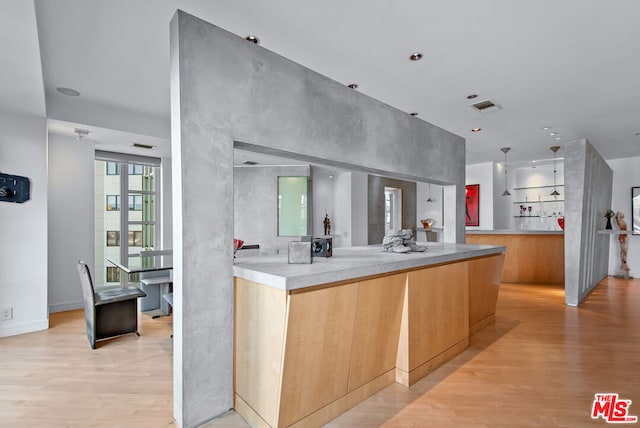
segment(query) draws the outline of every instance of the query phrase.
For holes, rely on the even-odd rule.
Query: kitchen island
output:
[[[313,264],[287,264],[287,255],[237,257],[234,265],[235,285],[235,409],[253,426],[320,426],[361,401],[394,382],[409,386],[468,347],[470,334],[493,322],[505,246],[426,243],[427,252],[402,254],[384,252],[381,246],[334,248],[333,258],[313,258]]]
[[[466,242],[470,244],[497,245],[506,246],[504,268],[501,282],[510,283],[545,284],[564,284],[564,231],[518,230],[496,229],[498,230],[466,230]]]

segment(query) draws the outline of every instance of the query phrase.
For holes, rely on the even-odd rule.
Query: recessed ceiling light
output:
[[[246,40],[251,42],[255,44],[259,44],[259,40],[256,36],[252,35],[250,35],[246,37]]]
[[[350,87],[348,88],[354,89],[358,88],[358,84],[353,83],[346,86]]]
[[[417,52],[411,54],[409,58],[409,59],[413,61],[417,61],[421,59],[423,55],[421,53]]]
[[[479,128],[472,128],[471,131],[475,133],[479,132],[483,129]]]
[[[551,136],[554,136],[558,134],[556,132],[552,132],[548,134]]]
[[[551,129],[551,126],[545,126],[541,128],[541,129],[546,131]]]
[[[242,163],[245,165],[249,165],[250,166],[259,164],[257,162],[249,160],[246,161]]]
[[[417,112],[413,112],[409,114],[412,116],[416,116],[419,114]]]
[[[556,139],[554,140],[560,140],[563,138],[559,136],[558,136],[554,138]]]
[[[474,99],[478,97],[478,95],[476,94],[471,94],[466,97],[468,99]]]
[[[80,94],[79,92],[73,89],[64,87],[59,87],[55,89],[60,93],[69,96],[79,96]]]

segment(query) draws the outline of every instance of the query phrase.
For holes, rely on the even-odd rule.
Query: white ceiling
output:
[[[509,162],[551,158],[550,146],[577,138],[588,138],[606,159],[640,156],[640,123],[640,24],[640,3],[636,0],[543,0],[524,2],[509,0],[400,0],[370,0],[303,2],[288,0],[183,1],[155,0],[36,0],[37,27],[48,116],[70,126],[82,125],[88,129],[113,129],[164,140],[169,145],[169,22],[177,7],[241,36],[254,34],[262,40],[260,45],[344,84],[359,83],[357,90],[408,113],[419,112],[418,117],[467,138],[467,164],[504,160],[500,148],[510,146]],[[10,17],[0,13],[0,24],[12,24],[0,30],[0,46],[11,48],[12,77],[22,76],[35,86],[33,61],[22,58],[20,45],[7,42],[18,34],[33,33],[33,26],[17,29],[19,23],[33,21],[26,13],[15,13]],[[502,107],[501,111],[481,115],[468,105],[489,98]],[[62,96],[54,88],[62,86],[79,90],[81,97]],[[412,63],[407,57],[416,50],[424,55],[422,60]],[[0,99],[10,92],[11,85],[0,82]],[[549,126],[563,138],[557,141],[541,127]],[[476,93],[479,97],[470,102],[465,96]],[[469,132],[475,126],[483,129],[478,134]],[[10,4],[29,3],[22,0],[8,0]]]

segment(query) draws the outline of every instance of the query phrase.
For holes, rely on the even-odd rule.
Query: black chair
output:
[[[89,268],[81,259],[78,263],[78,269],[83,292],[84,310],[87,336],[92,349],[96,349],[96,341],[130,333],[136,333],[139,337],[138,328],[138,321],[137,298],[147,296],[144,292],[134,287],[121,288],[95,292]]]

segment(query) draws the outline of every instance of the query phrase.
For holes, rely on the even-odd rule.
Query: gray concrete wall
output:
[[[577,306],[608,272],[609,249],[609,235],[599,235],[597,231],[604,228],[606,220],[603,215],[611,205],[612,195],[613,173],[609,166],[590,143],[584,138],[566,144],[564,148],[565,166],[564,186],[565,198],[565,300],[567,305]]]
[[[300,238],[278,236],[277,197],[278,188],[277,183],[278,176],[310,176],[310,166],[262,166],[258,167],[234,167],[234,237],[241,239],[247,244],[259,244],[261,249],[267,250],[286,250],[289,242]],[[313,200],[308,214],[312,215]]]
[[[232,273],[233,211],[233,146],[307,161],[404,179],[454,185],[454,196],[447,212],[455,222],[450,223],[445,238],[464,243],[464,221],[458,214],[464,210],[465,143],[462,138],[378,101],[204,21],[179,11],[171,22],[171,81],[174,242],[174,414],[179,425],[185,427],[196,426],[232,408],[233,378],[233,277]]]
[[[369,175],[368,180],[368,244],[381,244],[385,233],[385,223],[384,219],[385,211],[385,197],[384,193],[385,187],[390,187],[402,189],[402,229],[413,229],[415,238],[417,220],[416,217],[416,182],[410,182],[384,177]]]

